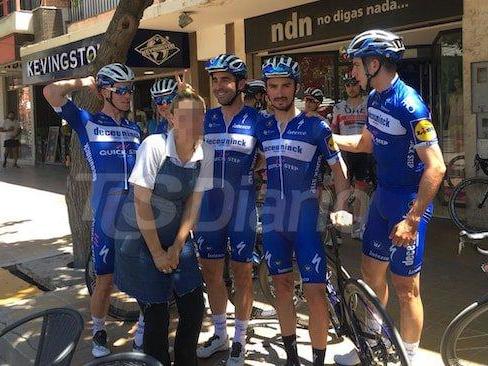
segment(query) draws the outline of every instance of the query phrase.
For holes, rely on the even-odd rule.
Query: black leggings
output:
[[[175,296],[179,317],[174,346],[175,361],[174,366],[197,366],[197,361],[196,350],[204,313],[204,301],[202,288],[200,287],[181,297]],[[144,353],[152,356],[162,362],[164,366],[171,366],[168,341],[169,325],[170,316],[168,303],[162,303],[160,304],[143,304],[145,325],[144,330]]]

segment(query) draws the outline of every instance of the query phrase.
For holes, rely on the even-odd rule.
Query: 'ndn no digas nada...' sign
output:
[[[370,0],[328,1],[322,0],[301,6],[288,9],[245,20],[246,46],[246,52],[278,48],[305,43],[351,37],[358,33],[367,29],[404,27],[408,25],[431,24],[462,16],[463,6],[463,0]]]

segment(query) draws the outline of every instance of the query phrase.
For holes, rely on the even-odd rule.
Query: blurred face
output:
[[[111,100],[113,105],[118,109],[125,112],[129,111],[130,107],[131,98],[133,93],[133,83],[115,83],[112,88],[104,88],[100,91],[105,99],[109,99],[111,94]]]
[[[275,110],[285,111],[289,111],[294,105],[294,101],[295,95],[297,89],[296,84],[294,80],[289,78],[271,78],[267,80],[267,93],[269,98],[272,105]]]
[[[361,89],[361,87],[359,83],[358,82],[356,83],[346,83],[345,88],[347,94],[349,98],[356,98],[360,95]]]
[[[319,104],[319,103],[312,98],[310,97],[305,97],[305,112],[309,113],[310,112],[314,112],[318,110]]]
[[[194,140],[203,134],[203,123],[205,111],[204,105],[198,101],[190,99],[185,99],[178,102],[178,104],[174,110],[173,115],[170,115],[170,120],[174,128],[180,136],[182,135]]]
[[[11,111],[10,114],[9,112],[7,117],[9,117],[7,118],[13,120],[15,116],[14,115]]]
[[[218,101],[220,105],[227,105],[232,104],[238,90],[242,90],[245,84],[245,80],[242,80],[237,84],[235,76],[230,73],[226,72],[216,72],[211,74],[212,84],[212,91],[214,95]]]

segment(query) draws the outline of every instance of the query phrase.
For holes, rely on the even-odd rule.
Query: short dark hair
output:
[[[388,59],[383,57],[373,56],[369,56],[365,59],[368,64],[371,60],[376,59],[379,61],[384,69],[389,72],[395,72],[397,71],[397,67],[396,63],[392,62]]]

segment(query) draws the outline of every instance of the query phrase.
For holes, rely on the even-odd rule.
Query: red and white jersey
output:
[[[333,116],[332,127],[334,131],[338,131],[342,135],[348,135],[361,134],[364,127],[367,121],[367,111],[366,98],[363,98],[363,100],[358,106],[354,107],[348,105],[346,100],[336,104],[333,109]]]

